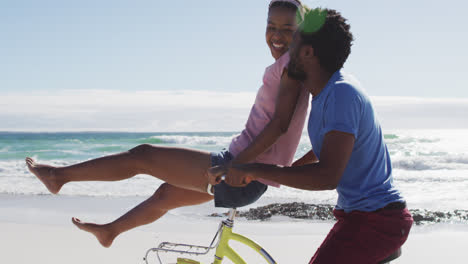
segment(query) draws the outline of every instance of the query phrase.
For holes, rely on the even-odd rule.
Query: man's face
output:
[[[288,76],[291,78],[301,81],[303,81],[307,79],[307,75],[304,69],[304,67],[300,56],[301,44],[301,38],[300,34],[297,30],[294,35],[293,39],[291,43],[289,53],[290,51],[290,61],[288,65]]]

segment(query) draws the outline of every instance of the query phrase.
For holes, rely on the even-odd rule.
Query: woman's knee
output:
[[[159,148],[150,144],[144,143],[146,144],[141,144],[129,150],[129,153],[136,156],[146,155],[152,152],[156,149]]]
[[[153,197],[157,198],[158,199],[166,199],[170,194],[170,190],[172,186],[169,184],[165,182],[166,183],[161,184],[158,189],[157,189],[153,195]]]
[[[157,203],[160,209],[169,210],[183,206],[200,204],[208,201],[212,200],[212,196],[208,194],[180,188],[167,183],[162,183],[150,199],[154,199],[153,203]]]
[[[157,204],[158,209],[169,210],[173,208],[172,202],[173,203],[175,203],[175,197],[172,197],[173,187],[173,186],[167,183],[162,183],[159,187],[155,192],[150,199],[152,200],[154,204]]]
[[[141,144],[133,148],[128,151],[135,164],[141,171],[141,173],[149,173],[148,169],[151,167],[157,166],[158,156],[162,156],[160,154],[162,150],[160,147],[149,144]]]

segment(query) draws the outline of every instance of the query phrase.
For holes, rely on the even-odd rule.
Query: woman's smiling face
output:
[[[290,44],[292,40],[293,34],[297,28],[296,17],[296,13],[290,9],[281,7],[274,7],[269,10],[267,25],[266,34],[266,40],[269,47],[271,51],[272,56],[276,59],[280,58],[283,54],[287,52]]]

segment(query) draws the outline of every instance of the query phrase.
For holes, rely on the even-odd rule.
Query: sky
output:
[[[203,0],[160,1],[152,0],[124,1],[118,0],[82,1],[43,0],[0,0],[0,130],[17,131],[105,130],[152,131],[236,131],[241,130],[262,78],[265,67],[273,63],[264,35],[269,0]],[[355,40],[350,57],[345,65],[345,70],[357,77],[373,100],[382,122],[392,128],[424,128],[429,127],[468,128],[468,90],[465,83],[468,38],[465,18],[468,5],[465,1],[448,0],[443,2],[426,0],[364,1],[304,0],[311,7],[321,6],[336,9],[348,18]]]

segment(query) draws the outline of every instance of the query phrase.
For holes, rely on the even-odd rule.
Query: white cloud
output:
[[[146,91],[126,92],[106,90],[69,90],[51,94],[17,94],[3,95],[0,105],[0,110],[3,110],[18,113],[25,113],[36,112],[49,113],[59,111],[88,113],[102,109],[115,107],[122,108],[152,108],[181,107],[185,108],[198,107],[213,107],[244,108],[249,106],[253,100],[255,94],[245,92],[233,93],[202,91]],[[31,109],[32,105],[36,109]]]
[[[248,116],[249,111],[255,98],[255,93],[235,93],[204,91],[141,91],[129,92],[102,90],[68,90],[49,94],[11,93],[0,96],[0,130],[8,131],[163,131],[238,131],[242,129]],[[468,99],[450,98],[383,97],[371,97],[384,129],[425,128],[468,128]]]
[[[430,98],[408,97],[371,97],[375,108],[383,127],[394,129],[403,128],[468,128],[468,98]]]
[[[84,130],[151,131],[227,131],[240,130],[244,123],[251,105],[255,98],[255,93],[235,93],[200,91],[147,91],[127,92],[103,90],[68,90],[52,94],[9,94],[0,96],[0,130],[29,131],[55,131]]]

